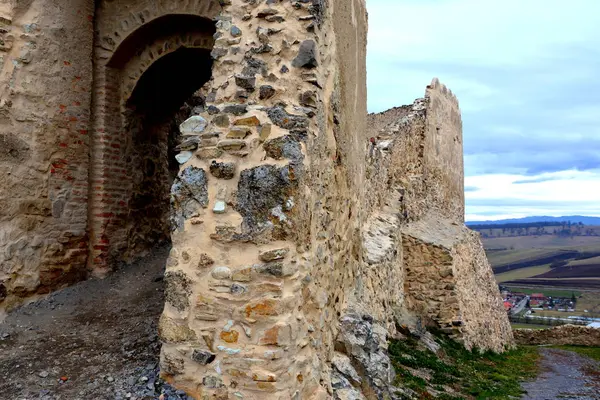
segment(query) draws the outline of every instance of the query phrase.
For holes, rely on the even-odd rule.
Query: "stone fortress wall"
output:
[[[366,8],[363,0],[298,1],[184,0],[69,1],[34,0],[1,7],[1,92],[0,137],[8,146],[0,150],[0,163],[9,169],[0,184],[0,304],[9,307],[34,294],[48,292],[92,275],[103,276],[119,261],[128,261],[171,236],[173,247],[166,267],[166,306],[159,325],[163,346],[160,364],[164,377],[196,398],[356,398],[390,395],[393,370],[386,354],[387,339],[403,325],[430,324],[442,328],[467,346],[501,351],[512,344],[512,334],[478,236],[464,227],[462,129],[457,99],[435,79],[416,103],[366,118]]]

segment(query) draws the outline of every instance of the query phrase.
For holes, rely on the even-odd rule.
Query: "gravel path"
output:
[[[53,294],[48,297],[14,311],[0,325],[0,400],[150,400],[157,399],[172,400],[189,399],[184,393],[175,391],[158,378],[158,365],[160,345],[157,335],[157,323],[163,308],[163,275],[169,248],[159,248],[150,256],[130,266],[124,267],[104,280],[90,280]]]
[[[540,348],[541,359],[539,376],[533,381],[525,383],[521,386],[528,392],[522,399],[526,400],[547,400],[562,399],[595,400],[600,399],[600,363],[573,352],[548,348]]]

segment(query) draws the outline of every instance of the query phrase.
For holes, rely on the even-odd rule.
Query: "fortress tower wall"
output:
[[[87,233],[88,209],[89,132],[92,76],[92,54],[94,7],[93,0],[75,0],[67,2],[58,0],[11,1],[3,1],[0,10],[0,164],[4,172],[0,178],[0,302],[6,307],[32,295],[42,294],[85,278],[88,249]]]

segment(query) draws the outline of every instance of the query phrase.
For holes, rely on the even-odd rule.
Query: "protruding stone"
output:
[[[211,276],[215,279],[223,280],[224,279],[230,279],[231,277],[231,269],[225,266],[220,266],[214,268],[211,273]]]
[[[197,349],[195,350],[194,350],[191,357],[193,361],[194,361],[202,365],[206,365],[211,363],[215,360],[216,356],[216,355],[209,351],[201,349]]]
[[[245,127],[241,127],[237,126],[239,127],[232,127],[226,137],[229,139],[244,139],[252,134],[252,132],[249,128]]]
[[[307,68],[309,69],[317,67],[318,65],[316,57],[317,57],[317,48],[316,44],[314,40],[306,40],[301,43],[297,57],[292,61],[292,66],[299,68]]]
[[[297,270],[296,264],[285,264],[282,262],[275,261],[263,264],[257,264],[253,266],[254,270],[259,273],[271,275],[277,277],[284,277],[293,275]]]
[[[203,268],[211,265],[214,264],[214,260],[208,254],[204,253],[203,252],[200,256],[199,262],[198,263],[198,267],[199,267]]]
[[[227,151],[235,151],[244,149],[247,145],[245,141],[244,140],[236,139],[229,139],[227,140],[223,140],[218,143],[217,147],[220,149]]]
[[[268,43],[269,41],[269,37],[268,30],[264,28],[260,27],[258,27],[256,31],[256,33],[260,42],[263,43]]]
[[[179,164],[184,164],[192,158],[193,154],[191,151],[185,151],[180,153],[175,156],[176,159]]]
[[[184,361],[182,357],[176,354],[169,353],[166,350],[163,354],[160,364],[161,371],[167,374],[172,375],[176,375],[184,373]],[[115,378],[108,377],[109,382],[113,382]]]
[[[241,295],[248,292],[248,288],[246,286],[236,283],[235,283],[230,286],[230,293],[234,295]]]
[[[244,312],[247,318],[254,318],[261,317],[276,316],[280,314],[281,310],[281,304],[274,299],[264,299],[249,304],[244,308]]]
[[[216,60],[221,58],[227,55],[228,53],[228,48],[216,47],[211,51],[211,57]]]
[[[208,122],[203,117],[199,116],[192,116],[182,123],[179,128],[182,135],[198,135],[204,131],[208,124]]]
[[[289,68],[285,65],[283,65],[280,70],[281,73],[284,74],[289,72]]]
[[[260,382],[276,382],[278,377],[274,374],[269,372],[260,371],[256,371],[252,373],[252,377],[253,381]]]
[[[216,126],[221,127],[229,127],[230,123],[230,120],[228,116],[223,114],[219,114],[221,115],[217,115],[212,121]]]
[[[259,99],[264,100],[272,98],[276,93],[275,89],[272,86],[268,85],[262,85],[259,90]]]
[[[200,142],[199,147],[202,148],[213,147],[217,145],[218,141],[218,135],[215,137],[211,137],[203,138]]]
[[[285,258],[289,252],[289,248],[282,248],[278,249],[264,251],[259,253],[259,259],[264,262],[269,262],[279,260],[281,260]]]
[[[234,25],[230,28],[230,34],[235,37],[239,37],[243,34],[242,33],[241,29]]]
[[[317,106],[317,93],[314,91],[304,91],[300,96],[300,105],[307,107],[316,108]]]
[[[222,111],[225,113],[234,115],[239,116],[244,115],[247,111],[247,105],[241,104],[236,104],[234,105],[229,105],[224,107]]]
[[[268,71],[268,67],[265,61],[256,58],[250,57],[246,57],[244,61],[245,66],[242,70],[242,74],[248,76],[253,76],[259,74],[266,78]]]
[[[203,169],[190,166],[183,170],[175,180],[171,190],[171,204],[174,211],[172,217],[172,226],[178,228],[182,228],[185,219],[192,217],[199,211],[200,207],[208,207],[208,194],[206,174]]]
[[[290,325],[284,324],[278,324],[265,331],[263,335],[259,340],[259,345],[269,345],[286,346],[291,343],[291,329]]]
[[[199,145],[201,139],[197,136],[187,136],[189,137],[184,137],[184,140],[178,145],[175,148],[176,151],[192,151],[197,149]]]
[[[273,16],[269,16],[265,17],[265,20],[269,22],[274,22],[281,23],[285,21],[285,18],[279,15],[271,15]]]
[[[247,76],[241,75],[237,74],[239,75],[235,75],[235,79],[236,85],[252,93],[255,89],[256,83],[256,77],[254,76]]]
[[[281,106],[276,106],[267,109],[267,114],[274,124],[282,128],[290,130],[293,129],[307,128],[309,124],[309,121],[307,117],[290,114]]]
[[[243,217],[245,221],[242,225],[243,233],[252,235],[257,234],[264,234],[264,227],[274,223],[273,212],[278,214],[278,220],[273,228],[277,235],[277,239],[285,239],[288,230],[292,228],[291,222],[286,219],[282,211],[286,201],[298,187],[298,179],[303,172],[299,165],[292,171],[290,166],[278,167],[274,165],[262,165],[251,169],[241,171],[237,194],[237,200],[234,207]]]
[[[223,150],[220,149],[216,147],[206,147],[208,148],[204,148],[200,149],[196,154],[196,157],[201,160],[203,160],[219,158],[223,155]]]
[[[304,157],[302,153],[302,149],[299,142],[289,135],[284,135],[286,136],[279,137],[266,141],[263,145],[267,156],[277,160],[285,158],[298,162],[302,161]]]
[[[260,120],[255,116],[235,120],[233,125],[238,126],[259,126],[260,124]]]
[[[237,343],[239,336],[239,332],[235,330],[231,330],[227,331],[222,331],[220,334],[220,338],[226,342],[229,343]]]
[[[303,73],[301,76],[304,82],[310,83],[319,88],[322,88],[321,84],[319,82],[317,74],[313,73]]]
[[[188,297],[191,293],[191,288],[192,280],[182,271],[166,271],[164,279],[166,283],[165,294],[165,301],[170,304],[179,311],[184,311],[189,305],[189,301]]]
[[[260,128],[259,133],[259,137],[260,141],[266,141],[270,136],[272,129],[272,125],[269,123],[264,123]]]
[[[221,200],[217,200],[213,208],[213,213],[218,214],[224,214],[226,211],[226,205],[225,201]]]
[[[227,180],[233,179],[235,175],[236,167],[235,163],[231,162],[222,162],[212,161],[210,166],[210,170],[211,174],[217,178]]]
[[[252,279],[252,268],[242,268],[244,269],[237,270],[233,272],[232,276],[232,280],[238,282],[250,282]]]
[[[202,382],[204,387],[211,389],[217,389],[225,386],[224,385],[223,382],[221,378],[217,376],[213,376],[209,375],[204,377]]]
[[[275,9],[273,8],[267,8],[262,10],[257,13],[257,18],[265,18],[268,16],[277,15],[278,13],[279,12]]]
[[[362,380],[352,365],[349,357],[341,353],[335,352],[332,361],[332,365],[342,374],[347,378],[359,385],[361,384]]]
[[[178,343],[196,340],[196,333],[188,327],[186,321],[180,321],[169,318],[163,314],[160,318],[158,326],[158,332],[162,341],[166,343]]]

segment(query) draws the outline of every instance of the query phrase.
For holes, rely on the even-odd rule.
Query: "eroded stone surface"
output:
[[[185,220],[197,214],[200,209],[208,206],[208,196],[207,179],[205,170],[191,166],[183,170],[176,179],[171,190],[171,204],[174,211],[172,219],[173,227],[181,228]]]

